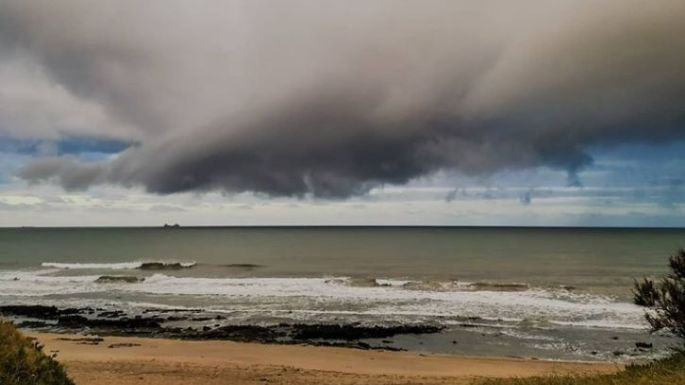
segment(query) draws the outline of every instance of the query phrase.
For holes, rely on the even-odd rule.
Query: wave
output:
[[[195,266],[197,262],[153,261],[139,262],[98,263],[67,263],[43,262],[40,266],[47,268],[53,268],[63,270],[133,270],[137,269],[144,270],[171,270],[187,268],[191,268]]]
[[[527,283],[478,281],[479,282],[456,281],[424,280],[420,281],[372,278],[362,277],[351,277],[349,278],[337,278],[326,280],[328,284],[345,285],[356,287],[398,287],[408,290],[442,292],[475,291],[502,292],[526,291],[532,289]]]
[[[491,291],[525,291],[530,289],[529,285],[525,283],[509,283],[487,282],[475,282],[473,283],[469,283],[468,287],[474,290]]]
[[[388,287],[393,286],[391,282],[387,281],[384,282],[374,278],[353,277],[351,278],[336,278],[330,279],[326,281],[327,284],[342,285],[348,285],[354,287]]]
[[[525,283],[495,282],[487,282],[445,281],[433,280],[415,281],[365,278],[361,279],[357,278],[351,278],[341,282],[354,286],[360,286],[375,287],[379,286],[394,287],[400,287],[407,290],[447,292],[470,291],[488,291],[497,292],[526,291],[531,289],[529,285]]]
[[[277,278],[231,278],[177,277],[156,273],[132,284],[126,280],[110,280],[105,284],[96,282],[101,275],[62,276],[50,274],[55,270],[44,270],[39,272],[0,272],[0,292],[2,296],[52,298],[56,295],[72,298],[99,298],[116,302],[121,298],[155,298],[163,303],[184,303],[190,306],[200,306],[249,312],[283,312],[277,317],[293,317],[297,314],[319,313],[359,315],[360,319],[364,317],[381,317],[386,320],[424,320],[441,318],[441,322],[473,318],[492,320],[509,324],[554,327],[644,328],[643,309],[627,302],[618,302],[605,296],[551,289],[547,290],[532,288],[525,290],[475,290],[462,282],[462,288],[427,290],[427,286],[421,290],[405,287],[408,281],[392,280],[357,280],[346,277],[303,278],[299,277]]]
[[[131,270],[135,269],[139,267],[141,263],[139,262],[106,263],[65,263],[47,262],[43,262],[40,266],[48,268],[53,268],[65,270],[94,270],[98,269],[121,270]]]

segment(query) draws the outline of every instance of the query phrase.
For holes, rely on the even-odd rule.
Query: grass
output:
[[[46,355],[42,350],[41,346],[21,334],[11,323],[0,321],[0,385],[74,385],[65,372],[64,368],[51,356]]]
[[[492,379],[479,382],[478,385],[685,385],[685,353],[676,353],[673,357],[652,362],[648,364],[628,366],[624,371],[615,374],[579,377],[580,376],[564,376],[540,377],[521,379]]]

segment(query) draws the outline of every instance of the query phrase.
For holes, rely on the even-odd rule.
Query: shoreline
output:
[[[589,362],[618,361],[626,362],[650,358],[661,353],[667,340],[653,336],[646,336],[623,330],[585,329],[580,331],[586,339],[592,337],[603,343],[585,347],[586,351],[579,352],[571,347],[544,346],[559,338],[552,332],[528,338],[506,333],[494,326],[489,328],[475,319],[466,319],[449,327],[436,322],[417,324],[375,324],[318,322],[314,323],[273,323],[269,324],[235,323],[231,318],[220,313],[196,309],[143,309],[134,313],[122,309],[85,307],[61,307],[38,305],[1,305],[0,314],[20,328],[30,333],[46,333],[87,334],[105,336],[164,338],[196,341],[213,340],[282,345],[303,345],[354,348],[359,350],[406,351],[418,353],[484,357],[511,357],[529,359]],[[573,329],[567,329],[564,333],[574,333]]]
[[[63,363],[78,385],[96,383],[103,385],[126,385],[141,384],[160,385],[201,384],[205,385],[222,384],[242,385],[262,383],[305,384],[323,383],[386,384],[392,383],[415,384],[467,384],[480,377],[525,377],[558,374],[585,375],[616,372],[622,369],[623,365],[611,362],[585,362],[551,361],[511,358],[457,356],[408,352],[396,352],[302,345],[281,345],[225,341],[192,341],[161,338],[129,337],[97,337],[72,334],[36,333],[30,331],[25,334],[41,342],[47,354],[56,353],[58,361]]]

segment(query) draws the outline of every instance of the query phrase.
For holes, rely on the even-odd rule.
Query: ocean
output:
[[[166,316],[163,327],[206,330],[237,325],[268,327],[279,325],[338,325],[375,327],[429,325],[441,329],[436,333],[401,333],[384,339],[366,335],[361,346],[483,356],[519,356],[552,359],[636,359],[665,355],[674,341],[669,335],[649,335],[643,309],[631,304],[632,280],[645,276],[657,276],[666,272],[668,255],[685,245],[685,229],[527,228],[409,227],[235,227],[227,228],[43,228],[0,229],[0,306],[39,305],[78,310],[92,317],[107,313],[133,319],[153,314]],[[13,320],[26,326],[59,331],[66,323],[52,318],[38,322],[32,314],[15,314]],[[190,312],[192,317],[169,317]]]

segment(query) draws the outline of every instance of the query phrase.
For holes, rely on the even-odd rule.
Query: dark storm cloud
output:
[[[136,128],[119,132],[115,125],[101,128],[105,136],[140,144],[103,163],[89,163],[66,157],[37,159],[20,173],[28,181],[54,180],[73,190],[100,183],[140,185],[155,193],[216,190],[232,192],[251,191],[272,195],[342,197],[363,193],[380,184],[399,184],[441,170],[456,170],[472,175],[486,175],[503,170],[545,166],[568,171],[570,185],[579,185],[578,172],[593,161],[586,148],[632,142],[661,142],[685,136],[685,4],[681,1],[428,1],[375,1],[352,3],[311,1],[265,2],[220,2],[152,1],[148,2],[8,1],[0,4],[0,51],[38,64],[52,80],[76,97],[101,105],[113,120]]]
[[[62,186],[67,190],[78,190],[99,182],[103,171],[103,166],[96,164],[84,164],[73,158],[65,157],[45,157],[36,160],[27,165],[21,172],[20,176],[30,181],[39,181],[55,177]]]

